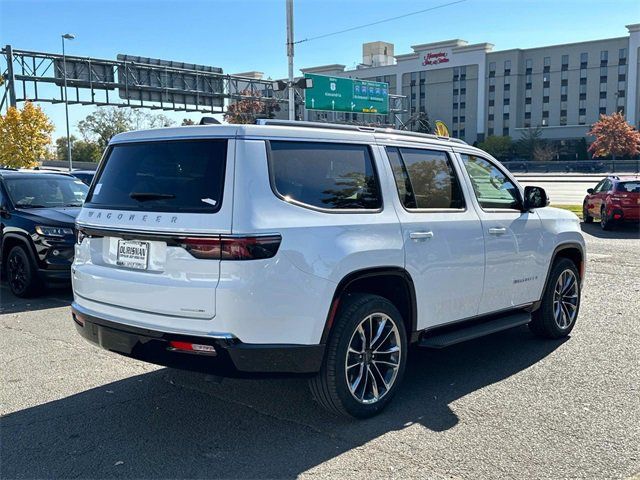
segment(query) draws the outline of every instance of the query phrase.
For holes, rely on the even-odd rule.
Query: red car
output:
[[[586,223],[592,223],[595,218],[599,218],[601,226],[604,230],[610,230],[618,223],[627,221],[634,222],[640,221],[640,176],[608,176],[598,183],[595,188],[587,189],[588,194],[585,198],[583,204],[583,218]]]

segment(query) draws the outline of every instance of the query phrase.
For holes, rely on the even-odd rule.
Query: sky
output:
[[[285,12],[285,0],[0,0],[0,45],[10,44],[16,49],[61,53],[61,33],[74,33],[77,39],[66,43],[67,54],[112,59],[119,53],[223,67],[225,74],[257,70],[273,78],[281,78],[287,75]],[[467,0],[439,9],[321,39],[299,43],[295,52],[296,74],[299,68],[336,63],[352,68],[361,61],[361,43],[380,40],[395,43],[395,54],[411,53],[410,45],[460,38],[472,43],[488,42],[495,45],[494,50],[531,47],[626,36],[625,24],[640,23],[640,2],[636,0]],[[295,39],[299,40],[445,4],[452,0],[294,0]],[[62,105],[41,104],[55,124],[54,138],[65,135],[64,109]],[[71,131],[76,134],[77,122],[90,113],[93,107],[70,106]],[[179,123],[182,118],[200,119],[200,114],[178,113],[167,114]]]

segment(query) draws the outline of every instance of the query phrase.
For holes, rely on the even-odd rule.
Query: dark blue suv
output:
[[[16,296],[25,297],[35,295],[42,287],[52,283],[70,282],[70,268],[74,255],[75,233],[74,222],[89,189],[81,180],[66,174],[0,170],[0,257],[1,267],[11,290]]]

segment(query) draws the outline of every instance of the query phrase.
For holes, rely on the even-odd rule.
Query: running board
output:
[[[504,315],[482,322],[456,328],[452,326],[446,331],[441,333],[435,332],[422,338],[419,343],[420,347],[439,349],[452,345],[481,337],[519,326],[527,324],[531,321],[531,314],[528,312],[517,312]]]

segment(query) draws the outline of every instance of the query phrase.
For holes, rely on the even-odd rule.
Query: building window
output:
[[[511,60],[505,60],[504,63],[504,76],[510,76],[511,66]]]
[[[507,114],[507,115],[509,114],[509,110],[510,108],[508,104],[504,105],[503,106],[503,114]]]
[[[495,100],[489,100],[489,106],[494,106],[495,104]]]
[[[503,128],[503,136],[509,136],[509,128]]]
[[[587,74],[587,69],[585,68],[581,68],[580,71],[580,80],[586,80]]]
[[[543,87],[543,96],[547,96],[548,97],[550,93],[550,89],[549,87],[545,87],[544,89]]]
[[[608,51],[606,50],[602,50],[600,56],[601,66],[604,62],[605,65],[608,61]]]
[[[618,93],[618,98],[624,98],[625,96],[625,90],[619,90]]]
[[[584,52],[580,54],[580,61],[581,63],[580,68],[587,68],[588,60],[588,53]]]
[[[568,100],[568,96],[565,94],[563,95],[561,95],[561,102],[566,102]]]
[[[578,121],[580,125],[584,125],[586,122],[586,116],[584,114],[580,114],[582,115],[579,115],[579,119]]]
[[[564,85],[562,85],[561,88],[561,95],[567,95],[568,91],[568,86]]]
[[[466,102],[461,102],[460,105],[460,109],[465,109],[466,107]]]
[[[489,85],[491,86],[495,86],[495,77],[490,77],[489,80]]]
[[[562,63],[561,70],[563,71],[567,71],[568,69],[569,59],[569,55],[562,55]]]
[[[510,99],[508,98],[504,98],[503,101],[503,105],[508,106],[510,103]]]
[[[495,92],[495,85],[490,85],[489,88],[489,92]]]
[[[532,88],[532,84],[533,83],[529,82],[525,84],[525,89],[530,91]]]
[[[525,99],[525,103],[526,105],[530,105],[532,102],[532,101],[531,97],[526,97]]]
[[[546,73],[550,72],[550,61],[551,63],[550,57],[544,57],[543,62],[543,72]]]
[[[582,116],[586,115],[586,109],[584,108],[580,108],[579,111],[579,115]]]
[[[491,114],[493,114],[495,110],[495,107],[494,106],[490,106],[488,109],[488,113]]]
[[[599,110],[599,114],[605,115],[606,113],[606,108],[602,107],[600,107]]]
[[[544,127],[548,126],[548,120],[547,118],[543,118],[541,124],[542,127]]]
[[[494,135],[494,128],[488,128],[488,136],[490,136]]]
[[[607,88],[607,84],[605,83],[600,83],[600,92],[606,92]]]
[[[568,70],[567,72],[566,70],[561,72],[561,79],[563,82],[567,82],[568,78]]]
[[[531,111],[532,105],[530,104],[526,104],[525,107],[525,112],[530,113]]]
[[[543,96],[543,104],[548,104],[549,102],[549,96]]]
[[[524,125],[525,128],[529,128],[531,126],[531,122],[529,120],[525,120],[523,125]]]
[[[463,128],[461,129],[460,129],[459,133],[459,137],[465,137],[465,129]]]
[[[548,118],[549,116],[549,111],[547,110],[543,110],[542,115],[543,118]]]
[[[524,118],[527,119],[531,119],[531,112],[525,112]]]
[[[606,95],[606,91],[601,91],[600,93],[600,97],[598,98],[602,99],[606,99],[607,93]]]
[[[627,58],[626,48],[621,48],[623,49],[619,49],[619,62],[618,60],[619,65],[625,65],[626,63],[626,56]]]

